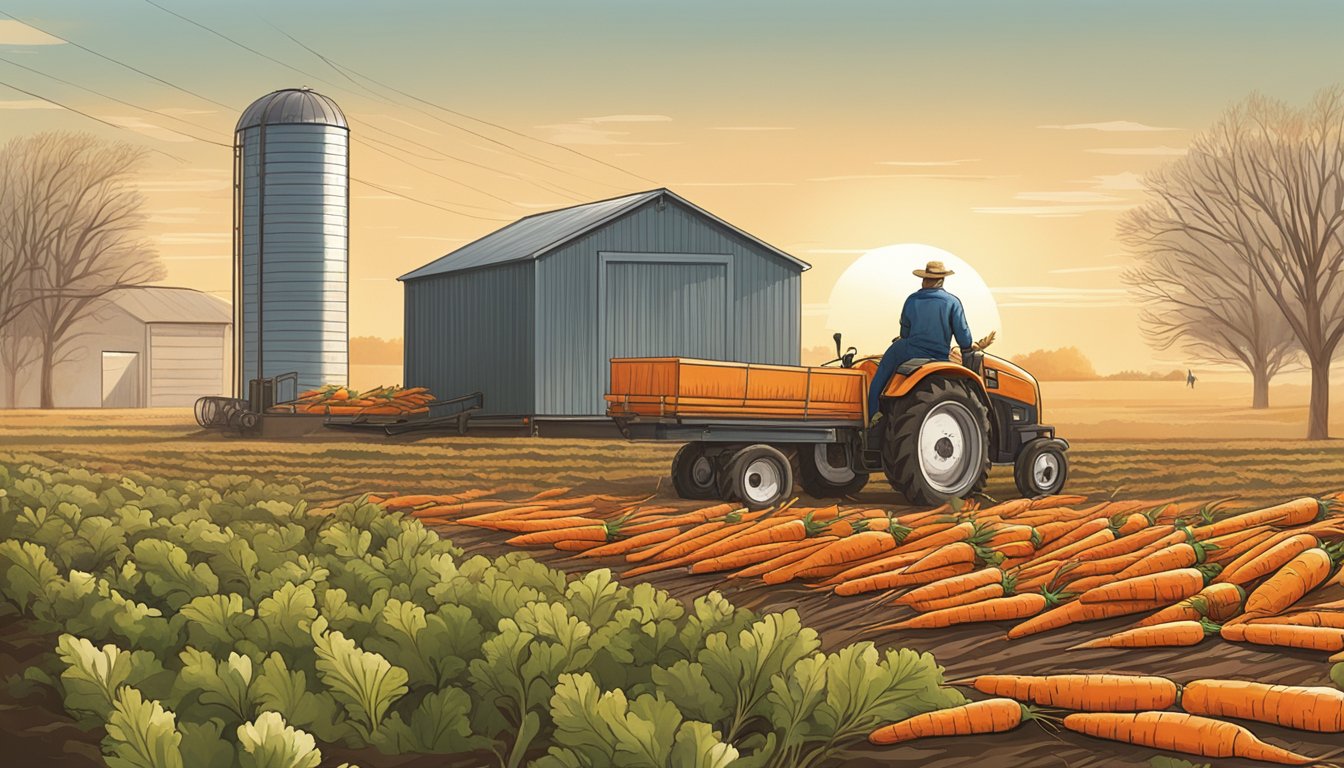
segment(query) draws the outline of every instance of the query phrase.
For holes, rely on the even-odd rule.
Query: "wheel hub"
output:
[[[1059,474],[1059,458],[1050,453],[1043,453],[1034,460],[1032,468],[1033,478],[1038,488],[1049,489],[1054,483]]]
[[[925,479],[936,492],[951,495],[962,493],[973,483],[978,471],[983,437],[969,408],[960,402],[948,400],[935,405],[929,412],[921,425],[918,437],[918,456],[920,469]]]
[[[754,460],[747,466],[744,472],[744,491],[751,502],[762,503],[772,500],[779,494],[782,481],[781,472],[774,462],[764,458]]]
[[[695,460],[691,468],[691,474],[692,478],[697,485],[707,486],[713,481],[714,471],[713,465],[708,458],[701,456]]]

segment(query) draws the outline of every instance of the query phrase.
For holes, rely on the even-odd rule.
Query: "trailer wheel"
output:
[[[704,442],[690,442],[680,448],[673,459],[671,474],[673,486],[680,498],[695,500],[717,499],[719,490],[716,480],[716,469],[713,460],[706,455]]]
[[[817,443],[810,445],[803,445],[798,450],[800,484],[805,492],[815,498],[821,499],[851,496],[864,488],[869,479],[869,474],[865,472],[855,472],[850,463],[850,454],[845,443]]]
[[[1063,448],[1058,441],[1047,439],[1035,439],[1023,447],[1015,461],[1014,468],[1014,477],[1017,488],[1024,497],[1029,498],[1057,493],[1062,490],[1067,479],[1068,471],[1068,461]]]
[[[780,503],[792,493],[793,475],[789,460],[780,450],[768,445],[758,444],[745,447],[733,454],[727,465],[727,475],[721,479],[726,490],[725,500],[738,502],[751,509],[761,509]]]
[[[988,440],[990,426],[987,408],[965,382],[933,375],[920,382],[911,392],[888,405],[881,451],[884,471],[893,489],[901,493],[912,503],[934,507],[952,498],[964,498],[983,489],[990,467]]]

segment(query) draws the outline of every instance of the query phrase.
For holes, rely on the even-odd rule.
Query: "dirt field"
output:
[[[118,412],[0,412],[0,461],[39,457],[107,472],[141,471],[164,477],[199,477],[217,473],[246,474],[304,485],[314,500],[347,497],[368,491],[445,492],[474,487],[531,493],[555,486],[652,492],[661,483],[661,496],[669,497],[664,477],[673,448],[615,441],[437,437],[414,440],[383,440],[335,432],[300,441],[245,440],[201,433],[186,410]],[[1143,652],[1067,650],[1069,646],[1126,624],[1122,619],[1012,643],[1003,640],[1004,626],[865,635],[865,628],[894,617],[875,599],[841,598],[799,587],[726,584],[716,577],[664,572],[642,577],[686,600],[718,588],[737,604],[759,610],[798,608],[806,623],[820,630],[829,649],[861,638],[933,652],[953,679],[989,672],[1031,673],[1101,671],[1165,674],[1181,682],[1201,676],[1229,676],[1286,684],[1328,684],[1328,669],[1322,655],[1211,642],[1194,649]],[[1209,500],[1236,495],[1245,506],[1344,488],[1344,443],[1277,441],[1108,441],[1081,439],[1074,442],[1069,490],[1097,498]],[[1068,733],[1055,737],[1031,725],[1008,735],[952,740],[902,748],[860,751],[850,765],[884,765],[897,760],[933,768],[957,766],[1138,766],[1159,752],[1096,742]],[[1258,724],[1257,733],[1309,754],[1338,758],[1344,751],[1338,736],[1308,735]],[[502,553],[502,535],[451,526],[443,532],[470,552]],[[859,497],[864,503],[899,505],[900,499],[877,478]],[[537,552],[538,558],[566,571],[621,564],[566,560],[560,552]],[[998,468],[988,490],[996,498],[1014,497],[1010,473]],[[1334,587],[1329,599],[1344,599],[1344,588]],[[1220,766],[1252,765],[1245,761],[1219,761]]]

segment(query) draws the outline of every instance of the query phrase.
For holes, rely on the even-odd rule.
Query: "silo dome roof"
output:
[[[328,97],[306,88],[276,90],[258,99],[244,110],[236,127],[236,132],[264,124],[315,124],[349,128],[344,114],[334,101]]]

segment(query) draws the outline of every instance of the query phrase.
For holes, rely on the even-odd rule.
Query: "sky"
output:
[[[1228,106],[1256,90],[1296,104],[1344,78],[1344,2],[964,2],[550,1],[419,2],[132,0],[0,0],[0,77],[0,141],[53,129],[81,131],[154,149],[141,175],[151,237],[168,269],[166,282],[229,295],[232,141],[237,115],[254,99],[276,88],[309,86],[336,99],[352,122],[351,334],[396,337],[402,329],[401,275],[517,218],[544,210],[663,186],[813,265],[803,281],[804,347],[828,344],[833,285],[864,251],[899,243],[922,243],[946,250],[973,265],[994,293],[1003,323],[996,352],[1079,345],[1103,372],[1183,366],[1180,354],[1154,352],[1143,340],[1119,273],[1128,261],[1114,235],[1117,217],[1143,200],[1142,175],[1173,159]]]

